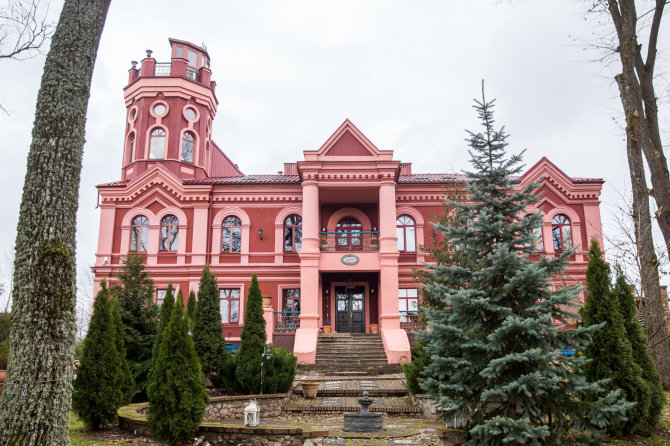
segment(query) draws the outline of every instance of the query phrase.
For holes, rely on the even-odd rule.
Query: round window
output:
[[[190,108],[186,108],[185,113],[186,118],[189,120],[194,120],[196,117],[196,113],[195,109],[188,107]]]
[[[158,116],[162,116],[166,111],[166,107],[162,104],[158,104],[154,106],[153,110],[154,114]]]

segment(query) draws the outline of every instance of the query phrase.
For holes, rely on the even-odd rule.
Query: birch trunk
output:
[[[11,342],[7,379],[0,408],[0,444],[27,445],[69,445],[68,430],[72,385],[72,367],[76,301],[75,268],[75,224],[84,140],[85,120],[95,59],[110,0],[66,0],[47,57],[38,98],[17,231],[14,277]]]

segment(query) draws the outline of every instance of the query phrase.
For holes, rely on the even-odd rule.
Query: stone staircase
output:
[[[316,356],[316,364],[299,366],[300,371],[314,371],[331,375],[376,375],[402,372],[399,364],[388,364],[380,333],[329,333],[319,335]]]

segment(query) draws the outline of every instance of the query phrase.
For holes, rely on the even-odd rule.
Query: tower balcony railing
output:
[[[349,232],[341,231],[336,232],[320,232],[320,250],[323,252],[373,252],[379,250],[379,231],[353,231]]]
[[[172,62],[156,62],[155,67],[154,75],[161,77],[167,77],[172,76]],[[190,80],[198,82],[199,80],[199,71],[192,67],[186,67],[186,78]]]
[[[274,334],[291,334],[295,333],[300,326],[300,318],[299,320],[300,312],[298,311],[283,311],[279,312],[274,312]]]
[[[419,330],[422,330],[424,327],[420,320],[419,315],[420,312],[417,310],[410,310],[408,311],[400,311],[400,327],[409,333]]]

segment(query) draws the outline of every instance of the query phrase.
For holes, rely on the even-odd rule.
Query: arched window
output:
[[[238,217],[232,216],[228,216],[223,220],[222,227],[222,252],[226,252],[239,253],[241,250],[241,221]]]
[[[128,138],[128,163],[132,163],[134,160],[135,139],[135,133],[130,133],[129,137]]]
[[[352,217],[344,217],[336,224],[337,238],[337,250],[350,251],[362,250],[362,241],[360,233],[362,229],[361,223],[356,219]]]
[[[401,252],[416,252],[415,222],[412,218],[406,215],[404,215],[397,218],[396,224],[397,242],[397,249]]]
[[[160,251],[177,251],[178,243],[179,222],[177,217],[173,215],[168,215],[162,219],[161,223],[160,242]]]
[[[146,252],[148,244],[149,222],[148,218],[144,216],[137,216],[132,220],[131,229],[131,243],[130,250],[133,251]]]
[[[184,132],[182,137],[181,154],[181,159],[186,162],[193,163],[193,154],[195,138],[194,134],[188,131]]]
[[[563,251],[572,248],[571,223],[568,217],[562,214],[558,214],[552,218],[552,236],[555,251]]]
[[[163,159],[165,152],[165,146],[166,132],[161,128],[157,128],[152,131],[151,135],[150,146],[150,159]]]
[[[543,237],[542,232],[542,227],[541,225],[537,227],[530,230],[530,234],[534,237],[532,243],[537,251],[544,251]],[[525,217],[526,218],[530,217],[533,214],[530,214]]]
[[[284,251],[289,252],[300,252],[302,235],[302,224],[301,217],[297,215],[290,215],[284,222]]]

